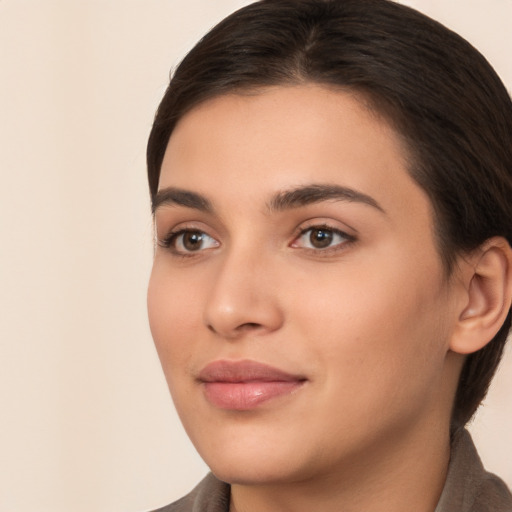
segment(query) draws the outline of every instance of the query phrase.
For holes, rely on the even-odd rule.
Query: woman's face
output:
[[[197,450],[220,478],[234,483],[257,483],[308,479],[369,461],[385,448],[415,441],[428,423],[446,427],[456,376],[447,353],[457,302],[453,280],[447,280],[435,245],[431,204],[406,171],[405,155],[397,134],[381,119],[370,113],[354,95],[312,85],[270,88],[257,94],[223,96],[197,106],[180,121],[169,141],[162,167],[155,217],[158,242],[148,295],[150,325],[167,381],[181,419]]]

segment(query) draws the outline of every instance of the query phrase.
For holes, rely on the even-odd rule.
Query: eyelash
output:
[[[190,250],[178,249],[176,246],[179,240],[183,235],[190,234],[197,234],[201,236],[201,238],[207,237],[210,239],[215,241],[218,247],[218,242],[212,237],[200,229],[192,228],[181,228],[175,231],[171,231],[164,239],[158,241],[159,246],[165,249],[169,249],[173,255],[180,257],[191,257],[205,250],[200,248],[196,251]],[[183,239],[181,243],[183,246]]]
[[[311,247],[301,247],[303,249],[319,255],[325,255],[342,250],[348,245],[353,243],[356,241],[356,237],[336,228],[325,224],[314,225],[301,229],[299,233],[295,238],[290,247],[298,247],[297,242],[299,240],[307,234],[315,231],[327,233],[331,234],[331,238],[338,236],[342,238],[343,240],[333,245],[329,245],[325,248]]]
[[[338,252],[350,244],[356,241],[355,237],[343,231],[325,224],[319,225],[312,225],[300,230],[298,234],[294,237],[293,241],[289,246],[293,248],[299,248],[317,255],[327,255],[333,252]],[[220,244],[212,237],[200,229],[192,228],[181,228],[175,231],[171,231],[164,239],[158,241],[158,245],[163,248],[171,251],[174,256],[186,258],[195,256],[207,249],[218,247]],[[336,236],[341,237],[343,240],[333,245],[329,245],[323,248],[315,247],[300,247],[297,242],[307,234],[314,231],[323,232],[331,235],[331,241]],[[215,241],[214,247],[209,247],[205,249],[201,248],[194,250],[179,249],[176,246],[180,238],[187,234],[197,234],[202,238],[206,237],[211,240]],[[180,243],[183,245],[183,238]]]

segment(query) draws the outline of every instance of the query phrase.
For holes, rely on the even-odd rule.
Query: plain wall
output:
[[[166,86],[169,70],[202,34],[227,13],[249,2],[230,0],[0,0],[0,510],[22,512],[138,512],[166,504],[188,491],[207,470],[183,432],[172,406],[147,325],[145,296],[152,255],[152,226],[145,174],[145,143],[156,107]],[[486,55],[511,89],[512,85],[512,2],[508,0],[417,0],[409,3],[447,24],[473,42]],[[512,356],[510,348],[493,388],[472,429],[486,465],[512,485]]]

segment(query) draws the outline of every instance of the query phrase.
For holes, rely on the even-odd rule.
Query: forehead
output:
[[[217,194],[225,189],[237,188],[237,195],[245,188],[253,193],[265,189],[268,195],[280,189],[312,183],[327,182],[362,189],[367,193],[385,194],[390,201],[404,200],[396,192],[413,191],[426,200],[426,196],[407,173],[407,152],[401,138],[385,120],[368,107],[361,97],[355,94],[316,85],[307,85],[269,88],[252,94],[229,94],[211,99],[194,108],[179,121],[169,141],[163,162],[159,188],[175,187]]]

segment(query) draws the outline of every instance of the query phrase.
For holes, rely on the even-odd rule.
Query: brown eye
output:
[[[354,237],[345,233],[340,230],[327,226],[317,225],[303,230],[300,235],[290,246],[297,248],[302,248],[311,250],[324,251],[328,249],[340,249],[347,243],[354,241]]]
[[[219,247],[219,242],[204,232],[197,230],[184,229],[170,234],[166,239],[161,242],[162,247],[171,249],[172,252],[182,255],[186,255],[194,252],[198,252],[212,248]]]
[[[315,228],[310,230],[309,240],[312,247],[319,249],[326,248],[330,246],[333,240],[334,235],[332,231],[324,229],[319,229]]]
[[[204,233],[197,231],[189,231],[182,234],[182,244],[184,249],[188,251],[196,251],[201,249],[203,244]]]

